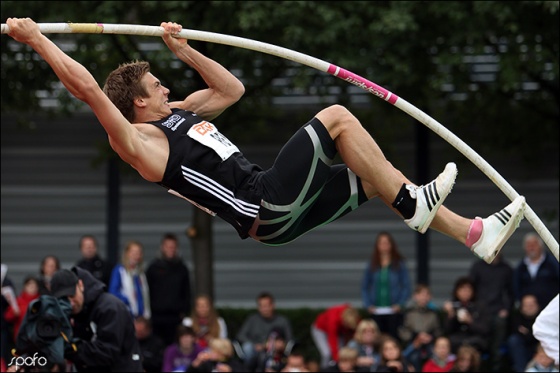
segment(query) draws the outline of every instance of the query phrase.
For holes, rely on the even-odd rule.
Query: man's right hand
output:
[[[39,27],[32,19],[28,18],[8,18],[6,23],[10,29],[9,35],[17,41],[22,43],[29,44],[34,40],[41,36],[41,33]]]

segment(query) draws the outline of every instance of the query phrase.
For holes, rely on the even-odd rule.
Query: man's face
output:
[[[84,296],[83,292],[84,290],[84,286],[82,280],[79,280],[77,284],[76,285],[76,291],[74,295],[75,296],[69,296],[68,298],[71,304],[72,310],[72,314],[77,314],[81,312],[83,308],[84,302]]]
[[[83,238],[80,245],[80,249],[81,253],[84,258],[89,259],[93,258],[97,253],[97,247],[95,242],[92,238],[86,237],[87,238]]]
[[[539,259],[542,253],[542,248],[538,239],[533,237],[526,240],[524,248],[527,256],[531,259]]]
[[[169,89],[163,86],[159,80],[155,76],[150,73],[146,73],[141,80],[141,84],[145,87],[148,97],[141,98],[139,102],[143,105],[143,108],[155,114],[159,114],[163,116],[168,116],[171,112],[168,99]]]
[[[428,290],[424,289],[422,289],[414,294],[413,296],[418,306],[422,307],[426,307],[429,302],[430,302],[431,298],[431,294]]]
[[[267,318],[271,318],[274,314],[274,304],[270,298],[263,298],[258,300],[258,310],[262,317]]]
[[[142,340],[146,338],[150,335],[150,329],[147,324],[146,322],[136,319],[134,320],[135,332],[136,337],[140,340]]]
[[[520,310],[522,314],[530,316],[534,316],[534,315],[538,314],[539,310],[540,310],[539,305],[537,299],[534,295],[526,295],[522,298],[521,303],[521,305]]]
[[[178,246],[176,241],[171,239],[166,239],[161,243],[161,247],[160,247],[163,257],[167,259],[171,259],[177,256],[178,250]]]

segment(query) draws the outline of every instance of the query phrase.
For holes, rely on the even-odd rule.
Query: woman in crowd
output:
[[[376,238],[370,260],[365,270],[361,285],[361,289],[363,305],[371,315],[378,325],[382,333],[387,333],[398,339],[398,328],[403,324],[403,310],[410,298],[412,289],[409,273],[404,256],[400,253],[396,242],[391,234],[387,232],[380,232]]]
[[[215,338],[227,338],[228,336],[226,323],[223,318],[219,316],[213,305],[213,303],[209,296],[205,295],[198,295],[195,300],[195,306],[190,317],[185,317],[183,320],[183,325],[192,327],[197,337],[197,343],[203,347],[207,347],[210,341]]]
[[[147,319],[151,318],[150,300],[148,283],[143,268],[143,247],[141,243],[137,241],[129,241],[125,248],[122,258],[122,263],[115,266],[112,271],[109,287],[109,292],[113,294],[123,301],[128,307],[134,317],[142,316]]]

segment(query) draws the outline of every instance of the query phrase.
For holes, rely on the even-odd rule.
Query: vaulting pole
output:
[[[244,38],[216,33],[187,29],[183,29],[177,37],[232,46],[272,55],[299,63],[340,78],[365,90],[405,112],[429,128],[453,146],[475,165],[512,201],[519,195],[509,183],[489,164],[469,146],[437,121],[405,100],[382,87],[362,77],[340,67],[325,61],[285,48],[266,43]],[[81,23],[39,23],[39,27],[42,33],[80,33],[103,34],[123,34],[143,36],[162,36],[164,32],[163,28],[159,26],[154,26],[123,24]],[[553,236],[529,205],[525,206],[524,215],[557,259],[559,259],[559,245]],[[1,26],[1,34],[9,34],[9,27],[4,22]]]

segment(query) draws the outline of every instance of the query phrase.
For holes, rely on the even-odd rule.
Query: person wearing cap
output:
[[[105,291],[105,284],[94,278],[91,273],[78,267],[74,267],[70,270],[63,269],[56,272],[51,281],[51,289],[52,295],[58,298],[67,297],[72,307],[72,321],[76,349],[68,348],[65,357],[73,363],[78,372],[143,372],[140,347],[135,335],[135,330],[132,316],[124,302],[113,295]]]

